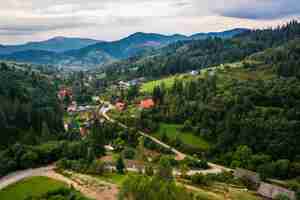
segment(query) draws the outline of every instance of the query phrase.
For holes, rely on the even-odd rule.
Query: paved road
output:
[[[179,151],[165,143],[150,135],[141,131],[137,132],[141,135],[150,139],[156,143],[162,146],[171,150],[176,156],[175,160],[183,160],[187,155]],[[220,173],[224,171],[233,171],[233,170],[220,165],[217,165],[213,163],[208,163],[210,169],[206,170],[192,170],[188,172],[188,175],[192,175],[198,173],[205,173],[203,174],[212,173]],[[116,121],[108,116],[107,113],[111,110],[116,108],[111,104],[109,102],[105,102],[105,103],[107,106],[105,107],[100,109],[99,114],[100,114],[107,120],[114,123],[118,123],[118,125],[124,128],[128,128],[126,125]]]
[[[0,181],[0,190],[4,188],[25,178],[35,176],[42,176],[48,172],[53,170],[54,168],[54,166],[46,166],[48,167],[44,167],[35,169],[31,169],[20,171],[15,172],[1,178]]]
[[[97,200],[116,200],[119,189],[118,190],[117,186],[109,183],[103,182],[103,186],[103,187],[99,187],[87,186],[83,184],[80,183],[80,181],[73,180],[55,172],[54,170],[55,166],[51,165],[51,166],[44,167],[33,169],[24,170],[12,173],[4,177],[0,178],[0,190],[3,189],[8,186],[29,177],[42,176],[51,178],[65,183],[68,185],[73,187],[87,197]],[[103,188],[105,186],[107,187]]]

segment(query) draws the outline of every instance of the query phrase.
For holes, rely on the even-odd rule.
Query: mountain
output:
[[[172,74],[181,73],[193,70],[215,66],[225,63],[237,62],[244,59],[252,54],[260,52],[270,48],[274,48],[285,44],[290,41],[294,40],[300,36],[300,23],[292,22],[289,24],[275,29],[257,30],[242,32],[232,38],[224,40],[214,37],[202,40],[197,40],[179,41],[168,45],[160,49],[153,54],[146,56],[137,57],[136,59],[128,59],[104,67],[107,72],[112,77],[116,77],[124,72],[126,72],[132,68],[131,78],[138,77],[155,77],[155,78]],[[282,51],[270,55],[276,55],[276,57],[287,57],[295,54],[286,55]],[[296,66],[300,64],[298,63],[283,63],[282,66],[287,65],[296,70]],[[222,36],[230,36],[231,32],[227,32]],[[265,60],[271,60],[272,56],[270,56]],[[287,74],[291,72],[283,72]]]
[[[213,37],[226,38],[230,38],[242,33],[248,32],[250,31],[249,29],[241,28],[237,28],[235,29],[234,29],[222,32],[217,32],[203,33],[195,34],[191,36],[190,37],[190,38],[198,40],[201,39],[207,39],[209,37]]]
[[[0,47],[0,59],[41,64],[50,64],[55,65],[70,66],[93,67],[111,63],[112,62],[125,59],[152,52],[158,49],[179,41],[183,41],[204,39],[211,37],[229,38],[241,33],[248,31],[248,29],[236,29],[228,31],[215,33],[196,34],[191,36],[187,36],[178,34],[170,35],[165,35],[153,33],[146,33],[138,32],[120,40],[109,42],[102,42],[104,41],[97,42],[94,40],[58,37],[39,43],[28,43],[22,46],[8,46]]]
[[[117,41],[109,42],[102,42],[77,50],[66,52],[67,55],[72,56],[79,57],[83,57],[87,55],[93,51],[100,51],[104,52],[117,59],[122,59],[131,57],[136,55],[144,51],[159,47],[181,40],[185,40],[189,37],[179,35],[175,35],[169,36],[159,34],[138,32],[123,39]]]
[[[37,42],[31,42],[21,45],[0,45],[0,55],[4,55],[11,54],[16,52],[32,50],[45,51],[50,51],[54,52],[59,53],[70,50],[83,48],[90,45],[100,42],[101,41],[91,39],[77,38],[59,37],[55,37],[53,38],[45,41]]]

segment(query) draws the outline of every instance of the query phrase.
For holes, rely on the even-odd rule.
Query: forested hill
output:
[[[143,113],[141,120],[144,129],[156,128],[160,123],[171,124],[182,124],[196,136],[214,144],[207,156],[212,157],[219,163],[235,168],[245,168],[257,171],[264,177],[285,179],[299,176],[300,146],[299,147],[300,136],[299,132],[300,122],[300,81],[299,77],[300,57],[300,39],[294,39],[278,47],[269,48],[262,52],[254,54],[237,63],[225,64],[206,70],[201,71],[200,75],[194,76],[188,74],[179,76],[172,84],[163,84],[154,88],[153,92],[149,93],[158,105],[153,111]],[[187,145],[183,141],[170,139],[169,143],[186,152],[200,154],[203,150]],[[202,71],[214,72],[208,74]]]
[[[47,76],[41,74],[35,70],[31,70],[32,67],[23,68],[12,63],[6,63],[2,62],[0,65],[0,102],[1,100],[0,109],[0,149],[13,144],[19,141],[26,144],[33,144],[49,140],[57,133],[61,131],[63,127],[62,122],[62,111],[60,108],[56,94],[56,90],[53,84],[48,80]]]
[[[114,64],[107,67],[108,74],[119,76],[118,75],[125,71],[130,76],[148,76],[157,77],[172,74],[185,72],[191,70],[203,68],[221,64],[239,61],[250,55],[264,50],[268,48],[273,48],[281,45],[300,36],[300,23],[296,21],[293,21],[288,24],[275,29],[257,30],[240,34],[231,39],[210,38],[205,40],[187,41],[181,41],[170,45],[162,49],[155,56],[142,57],[137,59],[133,59]]]
[[[285,77],[295,77],[300,78],[300,38],[299,38],[292,40],[281,46],[274,48],[270,48],[262,52],[257,53],[250,56],[244,61],[245,64],[251,66],[269,67],[273,68],[276,72],[278,76]]]
[[[130,58],[142,54],[146,54],[171,43],[183,40],[188,40],[205,39],[209,37],[230,38],[238,34],[249,31],[248,29],[234,29],[223,32],[205,33],[201,33],[190,36],[175,34],[171,36],[159,34],[138,32],[117,41],[107,42],[97,42],[93,40],[87,40],[72,38],[66,38],[60,37],[39,43],[31,43],[21,46],[0,46],[0,55],[1,59],[12,61],[33,63],[40,64],[48,64],[66,66],[77,66],[86,68],[100,66],[119,60]],[[54,47],[58,46],[61,48],[55,49]],[[90,45],[83,46],[88,43],[90,43]]]

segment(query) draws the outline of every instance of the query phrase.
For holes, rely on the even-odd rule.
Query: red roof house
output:
[[[126,104],[122,102],[117,102],[116,105],[115,105],[118,111],[124,111],[126,107]]]
[[[72,91],[69,89],[63,89],[65,88],[61,89],[58,93],[58,96],[60,100],[65,100],[63,99],[67,96],[72,97]]]
[[[146,100],[142,100],[140,103],[140,108],[145,109],[149,109],[155,106],[155,104],[153,100],[154,99],[144,99]]]

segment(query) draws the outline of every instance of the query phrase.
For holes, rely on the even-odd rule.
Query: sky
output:
[[[263,28],[274,27],[278,25],[283,24],[293,19],[300,20],[300,5],[299,0],[0,0],[0,44],[19,44],[31,41],[39,41],[58,36],[91,38],[109,41],[116,40],[136,32],[146,32],[168,34],[173,34],[177,33],[189,35],[196,33],[203,32],[223,31],[234,28]]]

